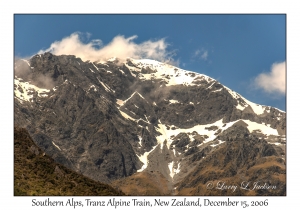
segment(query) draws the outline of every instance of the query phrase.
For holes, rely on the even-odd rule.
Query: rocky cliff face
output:
[[[26,128],[35,142],[58,162],[93,179],[108,182],[143,173],[145,178],[154,173],[165,180],[169,192],[174,192],[174,187],[179,185],[178,189],[189,188],[199,182],[198,178],[190,182],[192,174],[200,173],[202,163],[216,164],[220,167],[228,169],[227,164],[235,165],[234,172],[225,172],[233,177],[241,168],[257,164],[256,160],[267,156],[278,158],[284,162],[285,156],[286,113],[275,108],[255,104],[211,78],[204,75],[180,69],[157,61],[128,59],[124,63],[115,58],[103,63],[85,62],[74,56],[56,56],[49,53],[34,56],[29,60],[18,60],[15,64],[15,124]],[[222,157],[218,157],[218,152],[227,150]]]

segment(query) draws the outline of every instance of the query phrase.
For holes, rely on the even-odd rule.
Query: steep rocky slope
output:
[[[111,187],[111,186],[93,180],[82,175],[76,173],[59,164],[55,163],[53,159],[43,152],[32,140],[27,131],[23,128],[15,127],[14,130],[14,196],[25,195],[29,196],[36,195],[50,195],[54,196],[61,195],[77,195],[94,196],[107,195],[111,196],[124,195],[124,193]]]

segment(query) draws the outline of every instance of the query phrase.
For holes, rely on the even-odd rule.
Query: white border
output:
[[[220,13],[251,13],[276,13],[287,14],[287,120],[287,197],[233,197],[234,200],[248,200],[246,201],[269,199],[269,206],[263,209],[280,208],[298,206],[298,195],[299,183],[296,177],[299,173],[298,155],[299,141],[298,136],[296,132],[299,126],[298,122],[300,105],[298,101],[299,95],[298,91],[299,59],[299,51],[300,47],[299,42],[300,33],[299,25],[300,19],[298,5],[295,0],[288,3],[285,1],[263,1],[259,0],[245,1],[235,0],[221,1],[197,1],[187,0],[177,3],[173,1],[163,1],[153,0],[146,3],[139,1],[116,1],[98,2],[87,0],[83,2],[54,0],[45,2],[36,0],[22,1],[1,1],[0,5],[1,43],[1,49],[0,53],[1,63],[1,81],[0,85],[1,105],[1,146],[2,150],[0,154],[1,166],[1,176],[0,189],[1,208],[6,209],[32,209],[31,204],[31,197],[13,197],[13,107],[13,36],[13,14],[18,13],[98,13],[173,13],[211,13],[215,14]],[[140,209],[140,207],[132,207],[126,209]],[[74,197],[78,199],[84,199],[84,197]],[[173,197],[157,197],[167,199]],[[216,201],[218,197],[210,197]],[[226,197],[219,197],[221,201]],[[221,207],[229,210],[230,207]],[[61,197],[65,200],[69,197]],[[60,208],[55,209],[66,209],[66,207]],[[156,197],[150,197],[151,200]]]

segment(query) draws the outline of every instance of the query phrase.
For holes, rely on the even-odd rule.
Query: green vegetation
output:
[[[38,148],[29,135],[26,129],[15,127],[14,130],[14,195],[19,196],[23,195],[28,196],[56,196],[60,195],[67,196],[109,196],[124,195],[124,193],[116,190],[110,186],[93,180],[77,173],[59,164],[55,163],[53,159],[45,154],[40,148]]]

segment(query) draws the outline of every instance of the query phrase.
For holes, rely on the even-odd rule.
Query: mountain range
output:
[[[84,61],[73,55],[63,55],[57,56],[50,53],[33,55],[29,60],[21,59],[15,60],[14,93],[14,124],[27,130],[35,144],[58,163],[91,179],[109,184],[129,195],[286,195],[286,113],[276,108],[253,103],[234,91],[223,85],[216,80],[205,75],[181,69],[165,63],[147,59],[136,59],[128,58],[124,60],[116,58],[98,62]],[[238,186],[234,191],[232,186]]]

